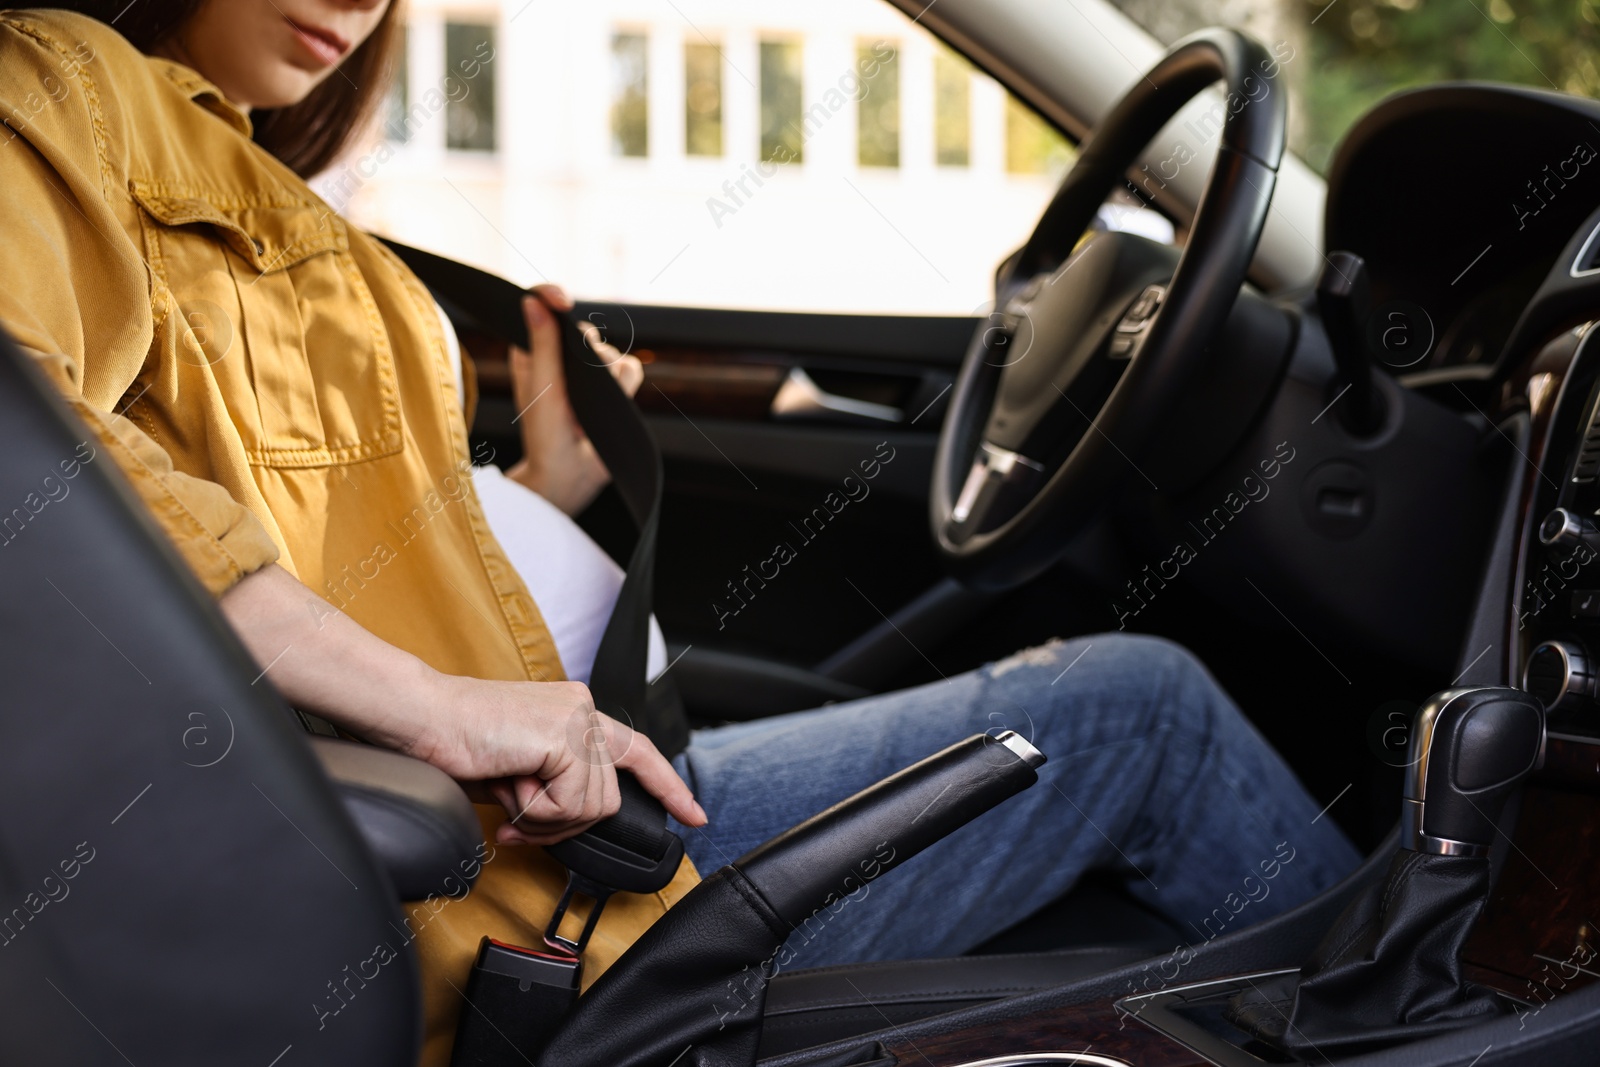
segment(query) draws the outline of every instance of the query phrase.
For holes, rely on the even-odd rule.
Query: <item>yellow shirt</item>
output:
[[[537,606],[490,532],[473,490],[462,402],[430,295],[387,249],[334,213],[299,177],[251,141],[249,119],[192,69],[135,51],[116,31],[90,18],[56,11],[10,11],[0,21],[0,322],[55,380],[207,587],[215,594],[274,559],[366,628],[446,673],[490,679],[560,680],[561,664]],[[463,901],[407,907],[423,967],[427,1017],[424,1062],[445,1063],[463,984],[480,935],[534,945],[564,882],[564,871],[540,850],[499,847]],[[586,976],[590,981],[695,881],[688,863],[662,895],[615,898],[591,941]]]

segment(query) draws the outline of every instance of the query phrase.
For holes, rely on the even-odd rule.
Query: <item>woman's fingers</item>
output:
[[[635,356],[622,352],[605,340],[603,333],[596,325],[586,320],[580,320],[577,324],[587,346],[608,369],[628,396],[632,397],[643,382],[644,373],[641,361]]]
[[[547,780],[529,776],[515,779],[515,808],[510,812],[513,825],[526,834],[550,836],[552,840],[561,840],[581,832],[599,820],[599,787],[591,780],[595,769],[573,760],[565,771]]]
[[[559,323],[549,309],[549,305],[568,310],[571,302],[562,304],[532,295],[524,297],[524,310],[530,337],[531,351],[512,348],[512,371],[519,405],[531,404],[552,381],[561,384],[561,339]],[[611,373],[630,397],[634,394],[643,382],[643,367],[637,357],[623,353],[604,340],[602,332],[591,322],[580,320],[576,322],[588,348]],[[544,286],[540,289],[561,292],[555,286]]]
[[[495,843],[506,845],[546,845],[555,844],[564,839],[560,834],[534,834],[525,832],[508,822],[498,827],[495,834]]]
[[[516,360],[517,355],[531,356],[537,381],[532,383],[533,391],[540,388],[555,375],[561,358],[559,324],[550,312],[551,308],[564,312],[570,311],[574,305],[561,288],[550,283],[534,287],[524,301],[524,310],[530,336],[531,352],[525,353],[513,348],[513,372],[517,371]],[[630,398],[635,394],[643,381],[643,366],[637,357],[622,352],[605,340],[603,332],[592,322],[582,318],[576,323],[587,346],[609,370]],[[525,400],[519,399],[521,403],[531,402],[532,396]]]
[[[615,771],[608,749],[608,736],[603,724],[604,717],[597,711],[590,711],[587,716],[589,727],[584,734],[584,750],[578,753],[579,760],[589,768],[581,817],[591,825],[605,816],[606,778],[611,778],[611,790],[615,790]]]
[[[571,299],[560,286],[552,283],[544,283],[533,287],[529,290],[547,304],[559,311],[570,311],[573,306]]]
[[[568,731],[569,752],[557,754],[546,777],[523,776],[491,787],[503,805],[515,830],[531,843],[552,843],[577,834],[619,810],[620,795],[609,749],[608,719],[588,706],[576,712],[575,730]]]
[[[530,295],[524,298],[524,312],[530,339],[530,349],[526,351],[516,348],[512,348],[512,366],[514,378],[523,378],[521,383],[535,393],[542,390],[560,374],[560,338],[559,323],[546,305],[538,298]],[[522,402],[532,402],[532,395]]]
[[[522,823],[525,819],[531,824],[555,822],[561,818],[563,803],[570,804],[573,791],[571,782],[563,783],[559,776],[548,781],[535,777],[520,777],[513,779],[514,800],[517,805],[512,822]]]
[[[508,778],[504,778],[481,783],[506,812],[508,820],[515,820],[519,813],[519,806],[513,780]]]
[[[530,341],[530,350],[512,347],[508,356],[512,377],[514,402],[518,410],[517,420],[523,422],[525,452],[531,447],[528,435],[541,438],[571,418],[561,419],[562,409],[567,407],[564,378],[562,372],[559,324],[546,306],[535,296],[524,297],[524,310]]]
[[[497,831],[496,840],[506,843],[551,844],[572,836],[619,812],[618,765],[642,771],[648,787],[658,794],[675,785],[678,795],[666,794],[682,821],[693,823],[696,815],[686,788],[646,740],[596,710],[589,688],[580,682],[493,682],[453,677],[442,696],[457,712],[462,727],[458,744],[430,751],[425,757],[464,783],[475,802],[497,802],[508,819]]]
[[[587,439],[571,406],[564,376],[559,322],[544,301],[554,306],[569,307],[564,294],[552,286],[540,286],[540,295],[530,294],[523,301],[530,339],[529,351],[513,347],[509,355],[515,405],[523,447],[523,459],[506,472],[509,477],[535,491],[570,516],[580,513],[605,485],[610,476]]]
[[[610,735],[610,750],[616,757],[616,768],[631,771],[645,789],[663,803],[671,815],[684,825],[696,827],[706,825],[708,818],[687,785],[672,766],[647,737],[616,721],[607,718]]]
[[[618,353],[615,359],[607,365],[627,396],[633,397],[641,386],[644,379],[643,365],[637,357]]]
[[[591,780],[594,786],[591,798],[593,803],[592,814],[597,821],[615,815],[620,809],[620,792],[613,752],[610,747],[612,719],[597,710],[590,710],[587,716],[589,727],[584,734],[584,750],[579,753],[580,759],[592,765],[595,772]]]
[[[620,787],[614,766],[610,774],[602,777],[601,812],[600,819],[605,820],[615,815],[620,811],[621,805]]]

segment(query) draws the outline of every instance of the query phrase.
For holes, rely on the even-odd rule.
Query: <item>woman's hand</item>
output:
[[[630,770],[681,824],[703,826],[706,817],[683,781],[647,737],[596,710],[587,686],[576,682],[535,683],[493,682],[441,675],[435,721],[439,726],[411,745],[412,752],[462,781],[481,781],[490,795],[506,809],[508,818],[495,835],[499,843],[553,844],[579,833],[620,810],[617,770]]]
[[[509,360],[525,457],[506,474],[539,494],[573,517],[586,508],[611,477],[580,425],[569,403],[562,363],[560,325],[548,308],[569,312],[573,304],[558,286],[540,285],[523,302],[532,351],[511,348]],[[630,397],[644,380],[642,366],[636,357],[622,353],[602,339],[600,332],[591,322],[578,321],[590,350],[604,362]]]
[[[648,739],[595,710],[588,688],[580,683],[486,681],[442,674],[412,655],[371,634],[275,564],[246,576],[220,598],[221,609],[276,688],[297,708],[320,715],[360,738],[424,759],[503,804],[509,819],[496,835],[500,842],[552,843],[580,832],[618,810],[617,769],[627,769],[685,826],[705,825],[705,815],[680,777]]]

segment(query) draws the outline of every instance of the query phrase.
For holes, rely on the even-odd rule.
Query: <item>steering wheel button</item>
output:
[[[1153,317],[1160,306],[1165,294],[1165,286],[1153,284],[1145,288],[1118,324],[1117,331],[1127,333],[1134,333],[1142,331]]]

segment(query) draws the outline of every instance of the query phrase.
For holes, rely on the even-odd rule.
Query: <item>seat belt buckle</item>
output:
[[[569,870],[567,884],[544,933],[545,945],[558,952],[563,952],[576,958],[581,956],[613,891],[612,889],[584,876],[573,870]],[[559,932],[561,925],[575,898],[580,894],[589,897],[593,903],[581,931],[576,940],[562,937]]]
[[[575,872],[569,872],[566,886],[545,929],[543,949],[527,948],[483,937],[464,994],[467,1004],[461,1015],[450,1067],[509,1067],[532,1060],[549,1041],[576,1003],[582,980],[582,954],[614,890]],[[563,937],[559,930],[577,896],[588,896],[593,902],[577,939]]]
[[[451,1067],[510,1067],[527,1063],[539,1054],[569,1013],[577,1000],[582,978],[582,960],[573,953],[525,948],[483,937],[463,995],[467,1003],[462,1010],[451,1058]]]

